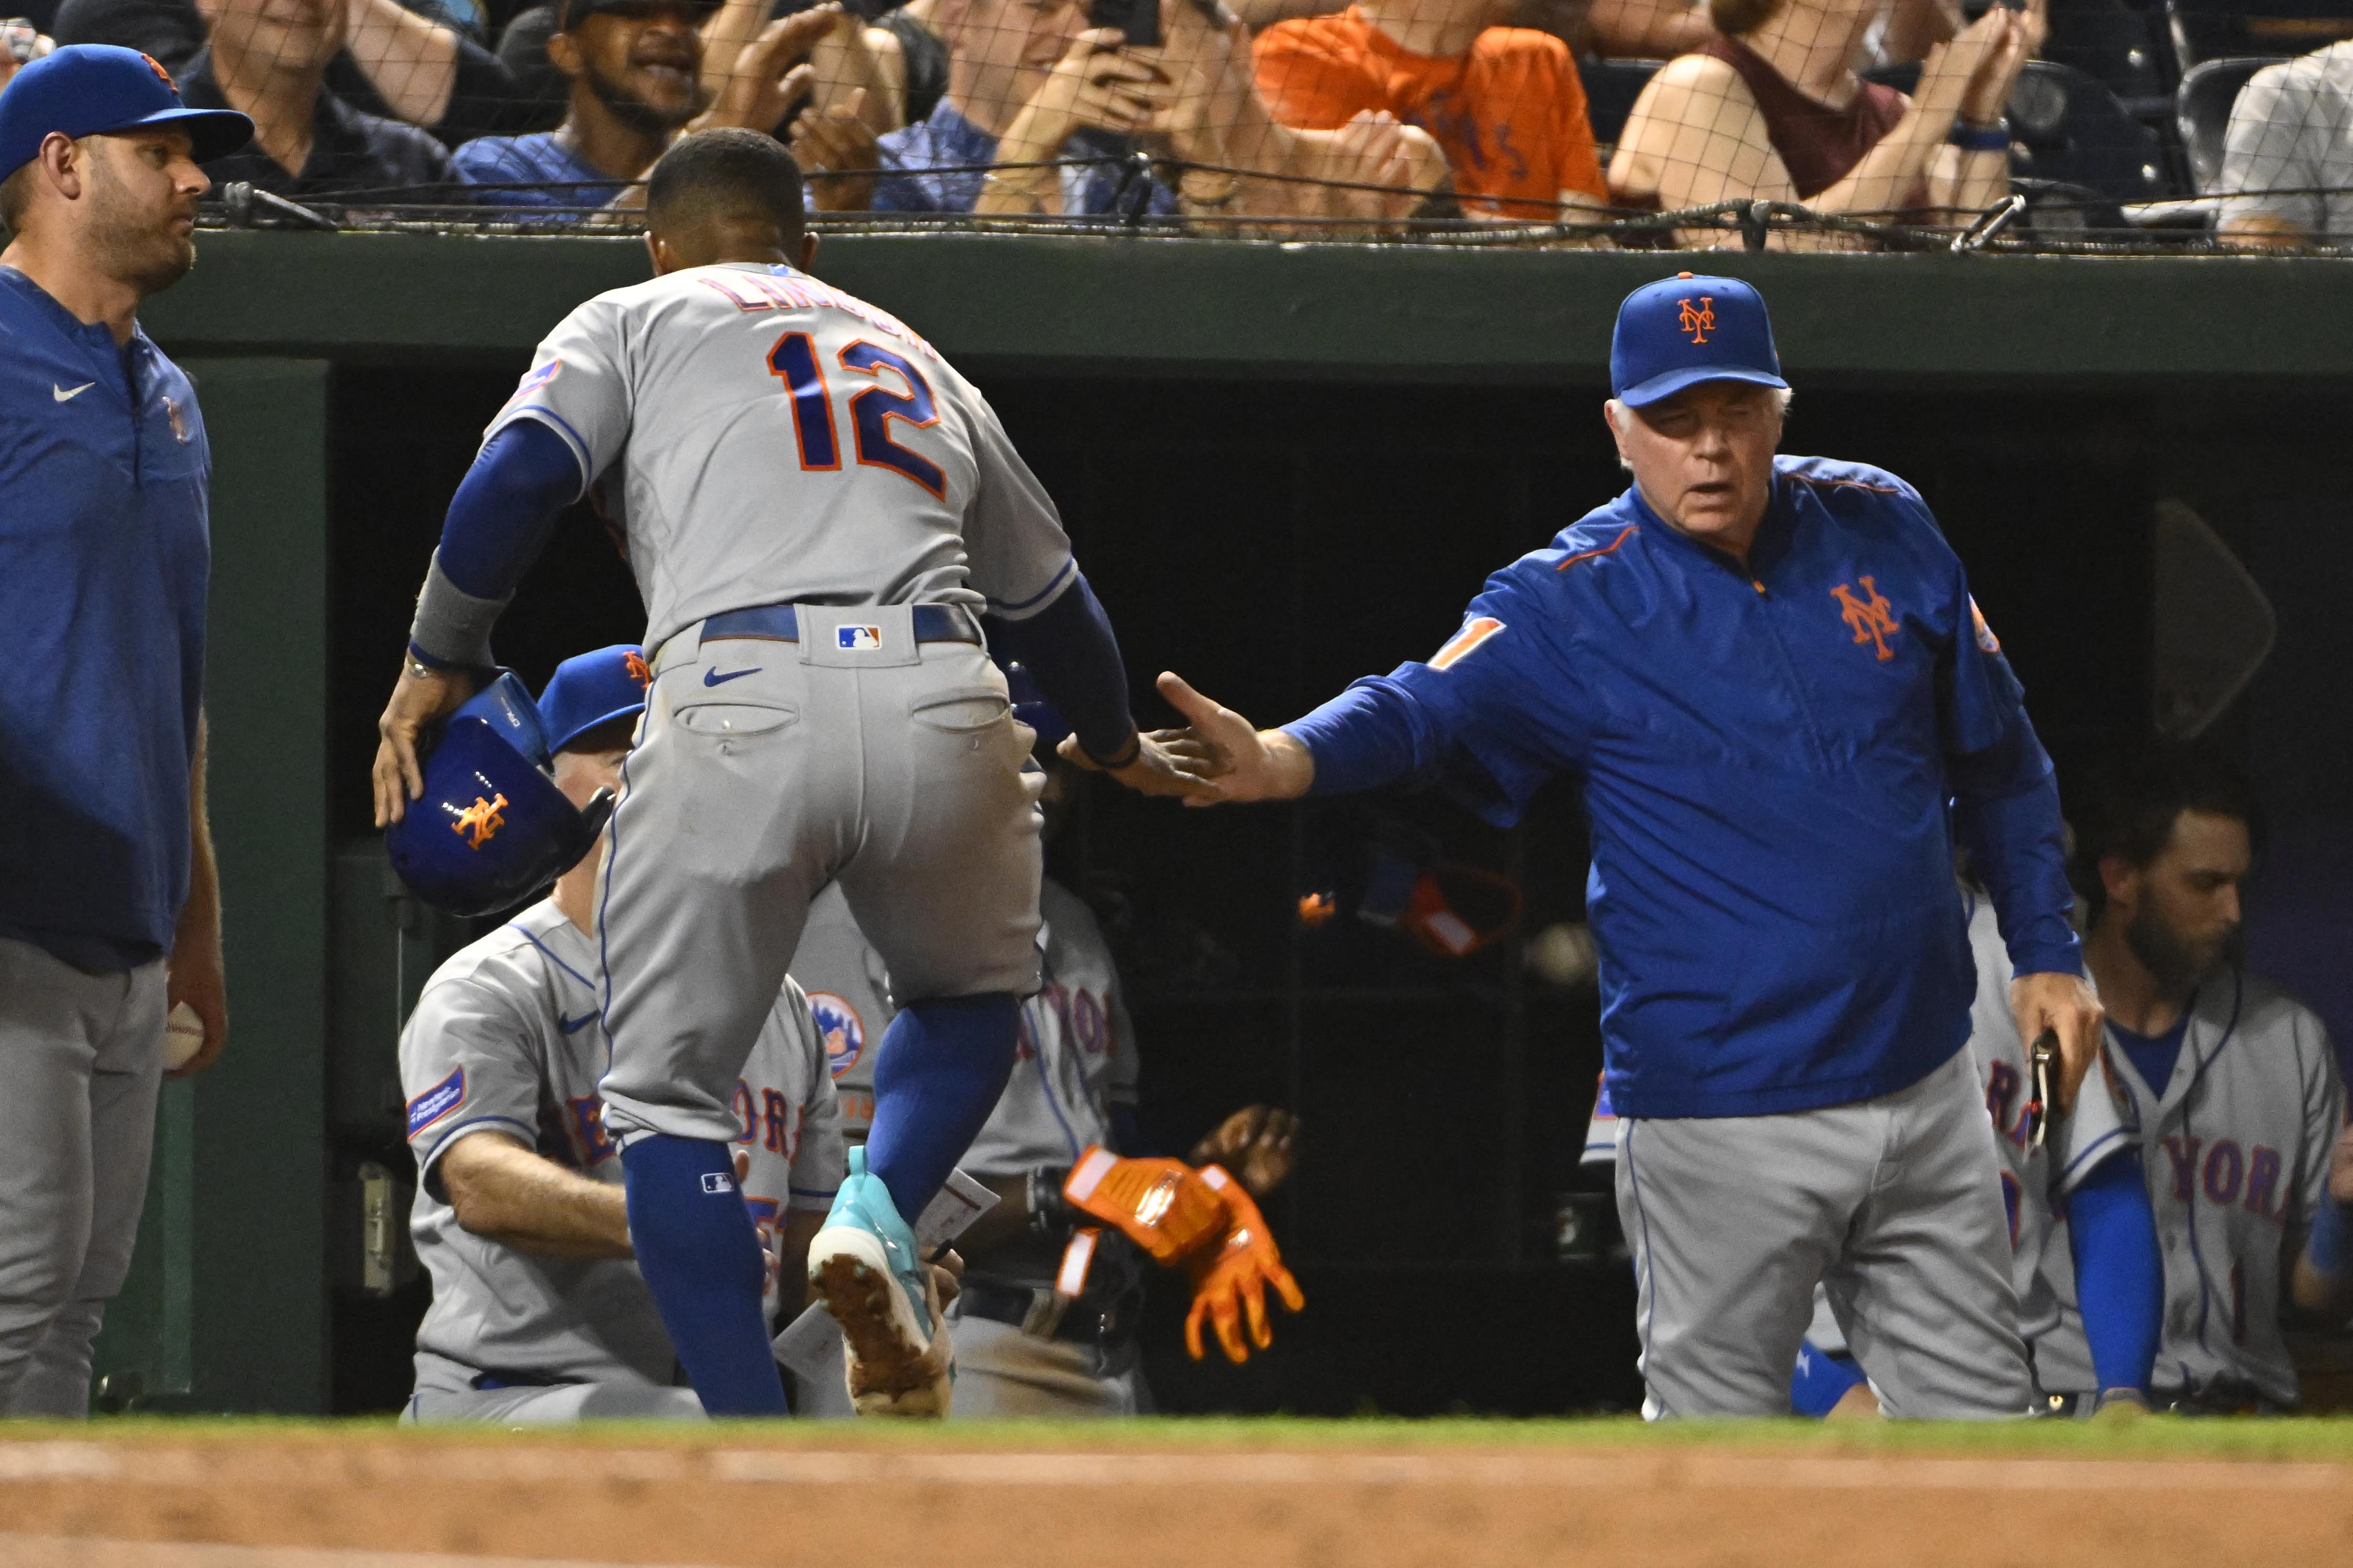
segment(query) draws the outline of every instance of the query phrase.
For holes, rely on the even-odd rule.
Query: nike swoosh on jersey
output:
[[[744,669],[723,673],[713,669],[707,669],[704,673],[702,683],[708,688],[758,672],[762,667],[751,667]]]
[[[570,1036],[595,1020],[598,1016],[597,1011],[593,1010],[575,1019],[567,1019],[559,1015],[559,1028],[564,1035]]]
[[[85,383],[72,389],[66,389],[54,383],[52,386],[53,399],[61,404],[71,400],[95,384],[94,381]]]

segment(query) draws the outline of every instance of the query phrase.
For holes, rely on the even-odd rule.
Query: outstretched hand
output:
[[[1303,744],[1282,730],[1260,731],[1245,717],[1203,695],[1173,672],[1163,672],[1156,684],[1161,694],[1187,721],[1183,730],[1154,731],[1154,738],[1190,769],[1199,786],[1187,794],[1187,805],[1290,799],[1304,794],[1314,779],[1314,759]]]

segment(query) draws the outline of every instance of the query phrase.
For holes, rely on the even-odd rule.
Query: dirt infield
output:
[[[98,1427],[79,1434],[18,1426],[0,1438],[0,1563],[17,1568],[578,1568],[592,1564],[889,1564],[895,1568],[1211,1568],[1500,1564],[1972,1564],[2338,1563],[2353,1561],[2353,1428],[2310,1422],[2229,1430],[2151,1422],[2116,1436],[1906,1433],[1859,1438],[1801,1431],[1656,1434],[1621,1424],[1461,1426],[1271,1422],[1130,1427],[1110,1436],[1050,1426],[880,1433],[844,1427],[764,1432],[421,1435],[382,1427]]]

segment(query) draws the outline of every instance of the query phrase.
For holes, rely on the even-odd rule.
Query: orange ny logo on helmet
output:
[[[1689,298],[1680,300],[1679,329],[1690,335],[1694,344],[1704,344],[1708,340],[1707,336],[1715,327],[1712,296],[1702,296],[1696,310]]]
[[[625,654],[624,671],[642,688],[649,687],[652,677],[649,665],[643,657],[636,651],[630,651]]]
[[[502,812],[509,803],[501,793],[491,801],[478,797],[474,804],[460,813],[452,826],[453,832],[467,839],[469,849],[479,850],[505,825]]]
[[[141,57],[153,72],[166,86],[176,93],[176,85],[166,68],[152,56],[142,53]]]
[[[1877,660],[1887,661],[1895,657],[1884,639],[1900,632],[1900,625],[1893,615],[1890,602],[1877,592],[1873,575],[1863,575],[1859,578],[1868,599],[1857,598],[1850,584],[1841,584],[1831,591],[1840,605],[1843,621],[1853,633],[1852,642],[1859,645],[1867,642],[1875,644]]]

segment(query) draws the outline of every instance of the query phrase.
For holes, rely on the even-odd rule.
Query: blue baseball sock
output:
[[[874,1073],[874,1115],[866,1150],[868,1170],[883,1182],[902,1216],[911,1226],[977,1135],[1005,1089],[1015,1060],[1019,1003],[1010,993],[996,993],[913,1003],[899,1013],[886,1031]]]
[[[680,1361],[710,1416],[785,1415],[788,1412],[760,1301],[765,1271],[754,1224],[735,1180],[732,1148],[721,1142],[656,1134],[632,1140],[622,1154],[629,1229],[640,1269]]]

